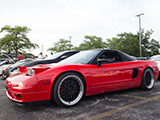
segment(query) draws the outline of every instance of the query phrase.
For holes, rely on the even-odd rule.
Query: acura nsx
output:
[[[101,93],[108,92],[137,87],[147,90],[151,90],[154,86],[155,80],[158,78],[159,72],[157,65],[154,61],[150,60],[145,60],[140,61],[136,60],[132,57],[122,52],[117,50],[101,49],[92,50],[82,51],[58,63],[54,64],[37,65],[37,66],[28,67],[26,72],[19,73],[15,75],[11,76],[7,78],[5,83],[6,87],[6,94],[10,100],[20,103],[31,103],[38,102],[53,101],[61,106],[67,107],[72,106],[76,104],[81,100],[83,96],[87,96]]]

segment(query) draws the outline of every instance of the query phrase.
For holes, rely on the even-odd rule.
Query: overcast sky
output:
[[[116,37],[117,34],[125,32],[129,32],[136,33],[139,29],[139,19],[134,16],[141,13],[145,13],[141,18],[141,27],[145,30],[149,30],[153,28],[154,32],[151,37],[156,40],[160,41],[160,12],[159,14],[160,8],[160,0],[0,0],[0,6],[1,10],[0,15],[0,29],[6,25],[10,25],[13,27],[17,25],[20,26],[26,26],[32,30],[27,34],[27,35],[31,42],[36,43],[40,46],[40,48],[32,51],[31,52],[37,55],[42,51],[42,44],[43,46],[43,50],[44,54],[50,54],[45,51],[55,43],[53,42],[58,42],[61,38],[69,40],[69,36],[72,36],[71,42],[74,46],[78,46],[79,44],[83,42],[85,35],[94,35],[98,37],[102,37],[104,42],[109,38]],[[0,33],[0,39],[5,35]]]

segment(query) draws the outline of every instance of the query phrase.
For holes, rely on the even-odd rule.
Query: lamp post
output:
[[[43,53],[43,44],[42,46],[42,55]]]
[[[139,38],[140,50],[140,57],[142,57],[141,42],[141,15],[144,15],[144,13],[142,13],[135,16],[138,17],[139,17]]]
[[[71,49],[71,40],[72,36],[69,36],[70,40],[70,51]]]

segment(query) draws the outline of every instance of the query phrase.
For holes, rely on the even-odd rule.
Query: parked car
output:
[[[15,103],[20,103],[24,104],[38,102],[49,102],[53,100],[56,103],[61,106],[72,106],[76,104],[81,100],[83,96],[87,96],[101,93],[119,90],[132,88],[136,87],[140,87],[141,89],[150,90],[154,87],[155,80],[157,79],[159,74],[157,64],[153,60],[139,61],[134,59],[128,55],[122,52],[116,50],[100,49],[98,50],[92,50],[82,51],[56,64],[43,65],[39,65],[27,68],[27,72],[20,73],[13,76],[8,77],[5,82],[6,88],[6,94],[10,100],[17,102]]]
[[[160,55],[155,55],[151,57],[150,58],[150,59],[155,61],[157,63],[159,71],[160,71]]]
[[[160,55],[155,55],[151,57],[150,58],[150,59],[155,61],[157,64],[159,70],[159,74],[160,72]],[[160,80],[160,74],[159,75],[158,79]]]
[[[0,53],[0,77],[2,74],[2,72],[4,68],[10,66],[10,65],[15,63],[16,62],[7,55],[3,53]]]
[[[148,57],[134,57],[138,60],[148,60],[150,58]]]
[[[12,59],[7,55],[3,53],[0,53],[0,66],[7,64],[14,64],[16,62]]]
[[[28,59],[24,59],[19,61],[14,64],[9,65],[5,66],[7,65],[3,66],[2,75],[2,79],[5,79],[9,76],[13,74],[15,74],[19,72],[17,68],[18,66],[22,65],[31,61],[34,61],[34,59],[26,58]]]
[[[12,64],[4,64],[6,65],[1,65],[0,68],[0,76],[2,76],[3,72],[4,69],[11,65]]]
[[[40,59],[28,62],[22,64],[18,64],[10,67],[6,70],[3,71],[3,75],[2,75],[4,79],[10,76],[11,75],[16,74],[18,71],[18,66],[25,66],[25,67],[37,65],[42,64],[47,64],[56,63],[67,58],[68,57],[69,57],[79,52],[79,50],[74,50],[72,51],[65,51],[56,53],[51,56],[44,59]]]

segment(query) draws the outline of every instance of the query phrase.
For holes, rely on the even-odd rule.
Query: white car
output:
[[[0,67],[0,76],[2,76],[3,70],[4,69],[10,66],[11,65],[13,64],[6,64],[1,66]]]
[[[155,61],[157,64],[159,71],[160,72],[160,55],[155,55],[150,58],[150,59]],[[160,78],[160,74],[159,75],[159,80]]]
[[[15,63],[16,62],[7,55],[3,53],[0,53],[0,77],[2,75],[3,69]]]
[[[157,64],[159,70],[160,72],[160,55],[155,55],[150,58],[150,59],[155,61]]]

